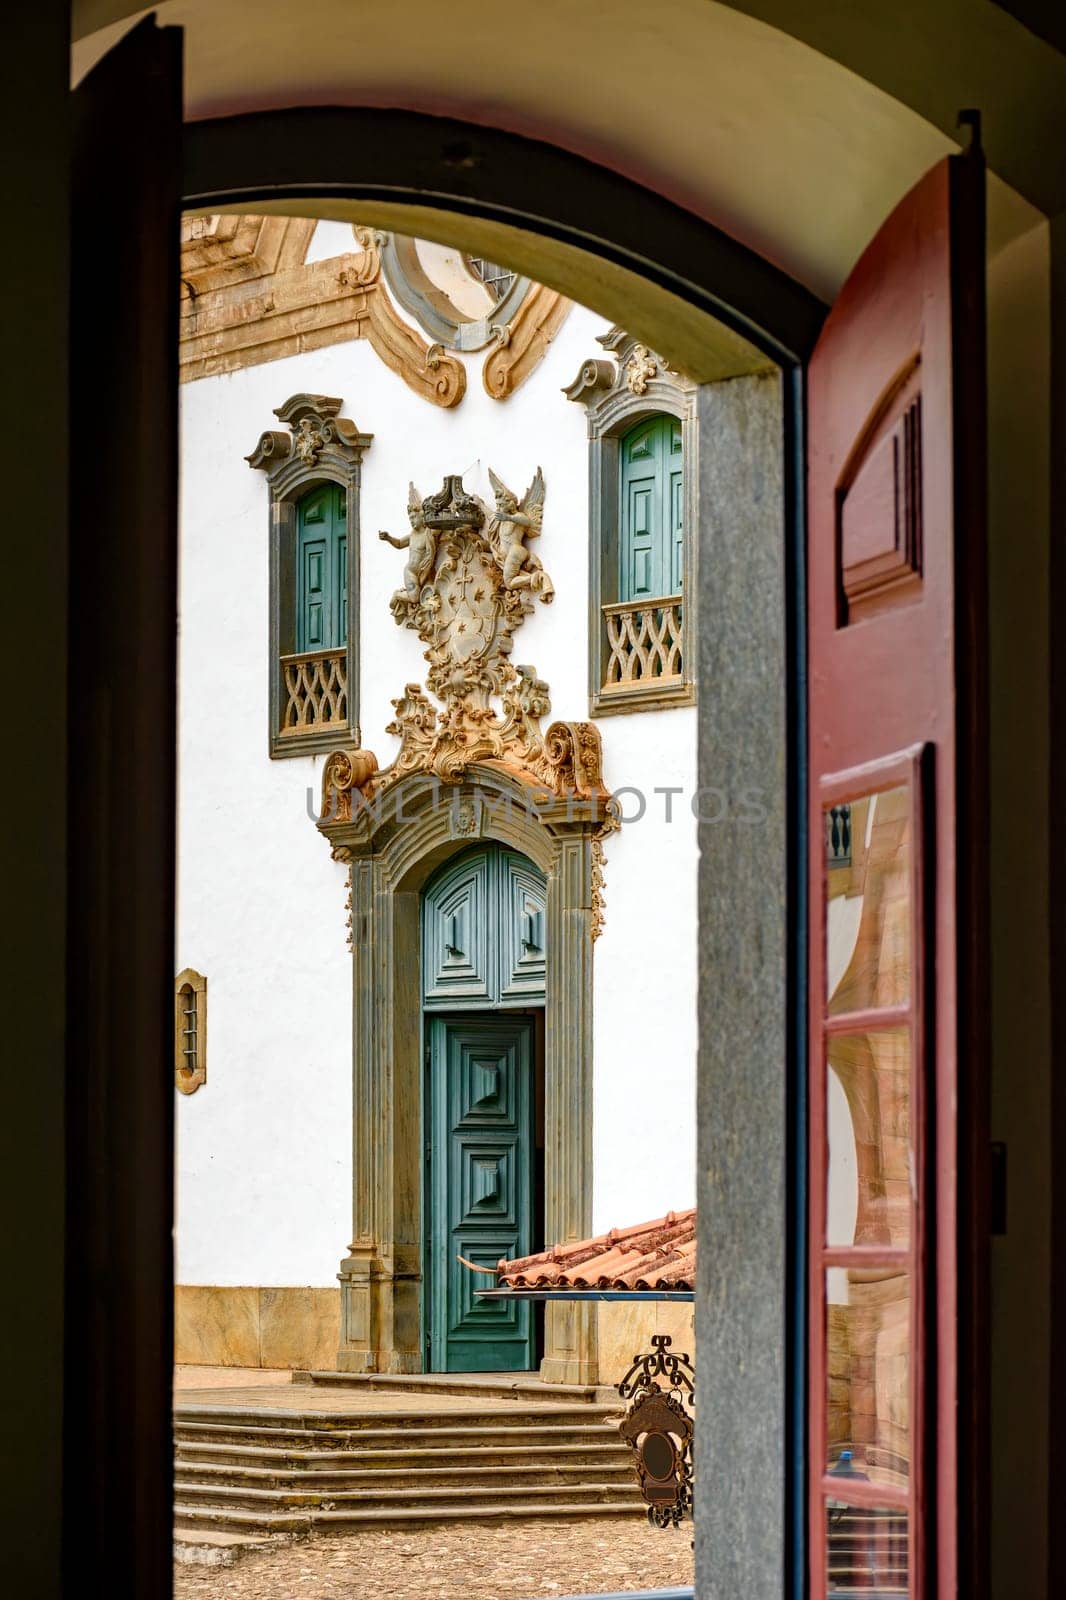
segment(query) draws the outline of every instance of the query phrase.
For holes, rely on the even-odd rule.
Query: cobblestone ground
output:
[[[541,1600],[570,1595],[651,1589],[693,1583],[692,1526],[661,1531],[636,1518],[551,1521],[543,1520],[473,1528],[441,1527],[399,1532],[370,1531],[248,1552],[233,1568],[175,1567],[175,1600],[373,1600]]]

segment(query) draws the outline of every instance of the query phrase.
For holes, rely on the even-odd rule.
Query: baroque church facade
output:
[[[709,405],[778,405],[775,373],[698,385],[619,327],[518,274],[443,246],[310,218],[190,217],[182,241],[182,423],[178,963],[175,998],[178,1175],[177,1360],[190,1362],[396,1372],[536,1369],[554,1381],[603,1381],[655,1330],[692,1340],[690,1308],[501,1305],[477,1300],[472,1269],[692,1206],[695,1188],[697,830],[738,798],[696,788],[696,561],[719,444]],[[757,824],[760,796],[739,798]]]

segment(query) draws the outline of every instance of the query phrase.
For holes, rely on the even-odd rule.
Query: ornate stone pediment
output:
[[[362,434],[353,421],[339,416],[342,399],[314,394],[296,394],[273,412],[290,431],[268,430],[262,434],[254,450],[245,458],[253,468],[264,470],[272,483],[283,483],[291,475],[301,476],[310,468],[325,466],[343,469],[353,461],[359,462],[373,435]]]
[[[447,783],[459,783],[476,763],[498,764],[520,780],[572,806],[577,801],[598,842],[618,825],[611,797],[602,782],[602,753],[598,727],[588,722],[556,722],[541,731],[550,710],[550,691],[531,666],[511,664],[513,635],[535,603],[550,604],[554,593],[550,578],[529,543],[540,534],[545,496],[544,476],[539,469],[521,501],[493,472],[494,509],[464,489],[460,475],[448,476],[440,492],[422,499],[412,484],[408,504],[410,531],[400,538],[384,532],[379,537],[407,553],[402,583],[389,604],[397,624],[417,632],[425,646],[426,686],[411,682],[393,703],[395,716],[388,728],[402,743],[395,762],[382,772],[372,751],[338,751],[329,757],[323,775],[321,830],[329,837],[355,820],[356,808],[377,799],[405,776],[422,772]],[[598,848],[595,868],[603,866]]]
[[[574,381],[563,390],[568,399],[583,404],[589,411],[591,424],[602,432],[616,416],[633,407],[636,401],[644,401],[651,410],[669,397],[675,400],[695,394],[696,383],[676,370],[661,356],[616,324],[597,341],[612,359],[590,358],[583,363]]]

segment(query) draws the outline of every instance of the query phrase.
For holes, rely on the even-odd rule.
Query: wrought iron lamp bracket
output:
[[[653,1335],[653,1350],[637,1356],[617,1388],[621,1398],[631,1400],[618,1431],[633,1451],[641,1493],[648,1506],[648,1521],[657,1527],[679,1526],[684,1517],[691,1514],[693,1471],[692,1448],[694,1425],[689,1408],[694,1396],[694,1370],[688,1354],[670,1351],[671,1340],[668,1335]]]

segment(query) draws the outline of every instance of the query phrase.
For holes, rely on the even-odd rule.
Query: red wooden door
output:
[[[982,1301],[981,1134],[982,980],[983,658],[983,165],[976,154],[944,160],[901,202],[857,263],[828,318],[809,367],[810,1044],[809,1515],[812,1600],[849,1593],[953,1596],[978,1584],[969,1501],[980,1443],[967,1405],[978,1388]]]

